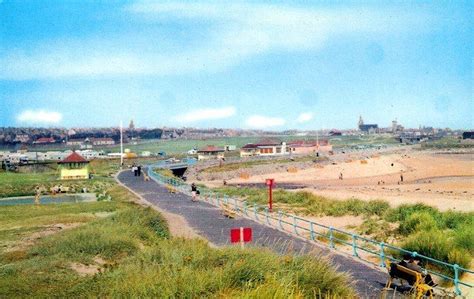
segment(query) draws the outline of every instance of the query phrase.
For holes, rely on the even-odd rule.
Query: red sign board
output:
[[[230,233],[231,241],[232,243],[243,242],[250,242],[252,239],[252,229],[250,228],[234,228],[236,229],[231,229]]]
[[[269,186],[273,186],[274,184],[274,179],[266,179],[266,185]]]

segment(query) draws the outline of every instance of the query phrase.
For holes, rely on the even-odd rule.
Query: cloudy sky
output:
[[[138,127],[173,126],[284,129],[354,128],[361,114],[366,122],[387,126],[394,118],[407,127],[430,125],[437,127],[472,128],[473,100],[473,40],[472,1],[424,1],[396,5],[373,0],[365,4],[341,1],[309,4],[301,2],[221,2],[96,1],[70,0],[54,1],[0,0],[0,126],[116,126],[121,119],[126,123],[133,118]]]

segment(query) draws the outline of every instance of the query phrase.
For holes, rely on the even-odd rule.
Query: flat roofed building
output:
[[[285,142],[275,141],[267,140],[269,141],[262,141],[258,143],[254,144],[250,143],[243,146],[240,151],[240,157],[259,156],[267,156],[282,155],[287,154],[287,147]]]
[[[287,145],[288,150],[293,154],[300,154],[302,155],[315,154],[319,152],[327,152],[332,151],[332,145],[330,145],[328,140],[324,139],[323,140],[319,140],[295,141],[289,142]]]
[[[84,144],[85,140],[86,139],[79,139],[75,138],[77,139],[70,139],[65,143],[69,146],[79,146]]]
[[[209,145],[206,147],[198,150],[197,152],[198,156],[198,160],[202,160],[219,159],[224,159],[224,155],[225,149],[223,148],[219,148],[215,146],[211,145]]]
[[[90,141],[92,144],[93,145],[97,146],[100,145],[114,145],[115,143],[115,141],[111,138],[91,138]]]

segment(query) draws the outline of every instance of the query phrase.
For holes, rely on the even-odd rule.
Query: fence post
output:
[[[357,238],[355,234],[352,234],[352,242],[353,256],[358,257],[357,249],[356,238]]]
[[[311,240],[315,241],[313,240],[315,240],[314,228],[314,224],[311,220],[310,225],[310,234]]]
[[[235,209],[238,213],[240,211],[237,201],[237,200],[234,196],[234,203]]]
[[[280,229],[284,230],[282,223],[282,211],[280,210],[278,210],[278,214],[279,220],[278,219],[279,223]]]
[[[333,235],[333,228],[331,225],[329,228],[329,236],[330,246],[331,248],[335,248],[333,238],[334,238]]]
[[[459,287],[459,265],[455,264],[453,265],[454,275],[454,280],[453,280],[455,288],[455,292],[457,295],[461,295],[461,291]]]
[[[254,216],[257,221],[258,219],[257,210],[257,206],[255,202],[253,205]]]
[[[267,224],[270,225],[269,218],[269,211],[268,207],[265,207],[265,211],[266,219]]]
[[[293,226],[294,232],[297,236],[298,235],[297,226],[297,221],[296,216],[293,215]]]
[[[380,244],[380,257],[381,261],[380,266],[382,267],[386,267],[384,259],[385,259],[385,255],[384,248],[385,244],[386,243],[382,242]]]

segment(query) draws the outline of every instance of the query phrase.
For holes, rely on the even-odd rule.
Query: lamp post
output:
[[[268,187],[269,196],[268,194],[269,203],[268,201],[269,207],[269,212],[272,212],[272,206],[273,202],[272,197],[272,191],[274,184],[274,179],[266,179],[266,184]]]

